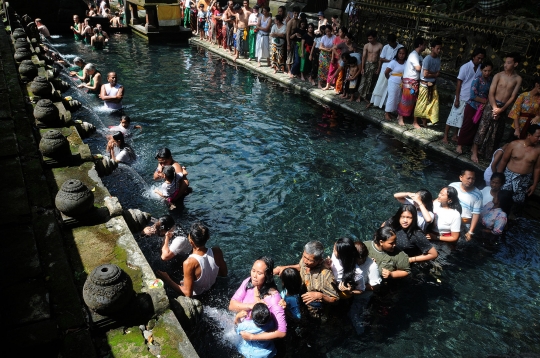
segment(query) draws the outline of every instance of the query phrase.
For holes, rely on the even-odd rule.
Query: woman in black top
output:
[[[305,75],[310,79],[311,67],[310,55],[313,48],[315,33],[314,35],[315,25],[310,22],[307,27],[307,31],[304,35],[302,39],[300,50],[301,64],[300,68],[301,74],[301,80],[305,81],[306,79]]]
[[[409,256],[409,263],[427,261],[435,259],[438,255],[437,251],[428,240],[417,225],[417,211],[414,205],[408,204],[403,204],[398,210],[394,216],[385,222],[382,226],[388,225],[393,228],[397,236],[396,245],[396,250],[403,251]]]

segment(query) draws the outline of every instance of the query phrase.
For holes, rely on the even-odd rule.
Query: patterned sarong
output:
[[[414,117],[421,118],[426,118],[430,120],[433,124],[437,123],[439,119],[439,99],[436,85],[431,86],[421,83],[420,88],[418,99],[415,108],[414,113]]]
[[[332,56],[331,52],[324,51],[320,51],[319,59],[318,74],[319,81],[324,82],[326,82],[328,77],[330,62]]]
[[[282,45],[284,44],[276,44],[273,39],[270,48],[270,55],[271,65],[272,67],[276,66],[277,70],[282,70],[285,64],[284,52],[285,46]]]
[[[512,196],[514,203],[520,204],[524,203],[527,196],[527,191],[532,184],[533,180],[533,173],[523,174],[518,174],[513,172],[506,168],[504,173],[506,180],[505,184],[500,188],[503,190],[509,190],[513,192],[513,196]]]
[[[364,73],[361,80],[359,88],[360,97],[365,99],[370,92],[372,87],[373,79],[376,70],[378,66],[378,63],[370,62],[366,62],[364,70]]]
[[[398,113],[400,116],[407,117],[411,116],[413,113],[417,98],[418,94],[419,81],[415,79],[403,78],[402,81],[402,91],[401,100],[398,106]]]
[[[507,119],[507,112],[500,113],[499,117],[494,121],[492,112],[493,108],[489,102],[488,102],[485,107],[477,132],[474,139],[474,143],[478,146],[478,153],[488,160],[491,158],[495,148],[500,148],[499,144],[503,136],[505,127],[505,123]],[[502,108],[502,102],[497,104]]]

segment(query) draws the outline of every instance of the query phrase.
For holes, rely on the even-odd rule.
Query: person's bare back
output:
[[[371,43],[367,43],[364,47],[364,54],[366,54],[367,52],[366,61],[369,62],[378,62],[383,48],[382,44],[378,42],[377,42],[373,44]]]

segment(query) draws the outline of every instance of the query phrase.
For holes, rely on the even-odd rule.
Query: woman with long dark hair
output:
[[[453,187],[449,186],[441,189],[437,199],[434,202],[434,211],[437,215],[436,224],[433,228],[436,235],[440,241],[451,242],[457,242],[459,238],[461,229],[461,206],[458,197],[458,191]]]
[[[424,189],[420,189],[415,193],[409,192],[405,192],[395,193],[394,196],[400,203],[405,204],[413,204],[417,209],[418,215],[417,222],[420,229],[424,232],[428,232],[428,228],[434,220],[433,209],[433,201],[432,194],[428,190]]]
[[[229,309],[234,312],[246,311],[246,317],[249,317],[249,313],[255,304],[261,302],[265,303],[269,309],[276,326],[276,331],[261,333],[256,335],[244,332],[241,333],[243,340],[269,340],[286,337],[286,323],[284,310],[279,304],[281,297],[274,280],[273,270],[274,268],[274,262],[270,257],[262,256],[255,261],[252,267],[250,277],[245,279],[231,299]]]
[[[365,282],[361,271],[357,264],[359,255],[354,244],[354,241],[345,237],[339,239],[336,241],[331,259],[331,268],[339,286],[341,298],[347,298],[356,293],[359,294],[365,290]]]
[[[415,206],[411,204],[403,204],[397,211],[395,215],[385,222],[382,226],[388,226],[392,228],[396,234],[397,238],[396,243],[396,250],[403,251],[409,256],[409,262],[416,262],[429,261],[437,258],[438,252],[424,235],[418,226],[418,214]]]
[[[113,134],[107,145],[107,151],[109,154],[111,159],[117,162],[121,162],[127,164],[129,164],[136,160],[136,155],[132,148],[128,145],[125,142],[124,136],[122,132],[119,131]]]

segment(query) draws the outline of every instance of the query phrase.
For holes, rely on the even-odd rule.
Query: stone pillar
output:
[[[129,3],[129,5],[131,9],[131,15],[130,24],[132,25],[136,25],[140,24],[140,21],[138,16],[138,12],[137,5],[132,3]]]
[[[148,6],[144,6],[144,7],[146,11],[146,22],[145,29],[149,32],[158,32],[159,24],[158,25],[157,9],[155,5],[150,5]]]
[[[124,26],[128,26],[130,24],[131,16],[131,11],[129,5],[130,4],[126,1],[125,0],[124,7]]]

